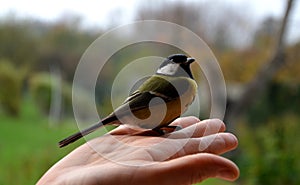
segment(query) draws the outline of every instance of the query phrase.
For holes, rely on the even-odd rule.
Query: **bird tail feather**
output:
[[[60,141],[59,142],[58,144],[60,148],[61,148],[70,144],[71,143],[72,143],[86,135],[100,128],[105,125],[109,124],[115,121],[116,119],[116,117],[114,116],[108,116],[99,122],[94,125],[80,132],[78,132]]]

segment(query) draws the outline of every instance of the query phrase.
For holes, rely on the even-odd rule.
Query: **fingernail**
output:
[[[220,170],[219,173],[218,177],[223,179],[230,180],[234,180],[236,178],[235,174],[231,171],[227,169],[222,169],[224,170]]]
[[[229,139],[228,140],[229,143],[233,146],[237,145],[238,141],[237,139],[233,134],[229,133],[230,135]]]

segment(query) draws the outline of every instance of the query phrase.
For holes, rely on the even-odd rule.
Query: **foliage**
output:
[[[294,84],[299,84],[300,82],[300,77],[299,73],[300,69],[300,46],[300,42],[298,42],[293,45],[287,47],[287,63],[279,73],[276,78],[276,81],[287,84],[291,85]]]
[[[0,56],[9,60],[13,63],[18,66],[31,65],[36,62],[38,56],[36,52],[38,48],[36,34],[35,36],[36,31],[32,30],[31,23],[32,25],[32,21],[28,20],[23,20],[21,21],[17,20],[13,17],[9,17],[4,20],[1,20],[0,25]]]
[[[235,50],[230,50],[222,52],[217,52],[217,56],[220,63],[220,65],[224,74],[224,78],[226,79],[227,83],[243,83],[248,82],[254,77],[256,73],[258,68],[262,66],[269,56],[271,52],[266,49],[267,50],[259,50],[252,48],[248,48],[246,49],[238,52]]]
[[[30,91],[37,105],[42,112],[47,115],[50,111],[53,102],[54,102],[56,98],[59,102],[57,109],[58,108],[64,108],[65,112],[70,112],[71,109],[72,111],[71,105],[72,97],[71,92],[71,88],[69,84],[63,81],[59,77],[54,75],[50,75],[49,73],[37,73],[32,75],[29,81]]]
[[[16,68],[10,61],[2,59],[1,61],[0,59],[0,85],[1,89],[0,94],[0,104],[4,110],[5,111],[9,114],[14,116],[18,116],[20,107],[21,101],[21,95],[22,83],[24,76],[25,72],[21,70]]]
[[[30,86],[31,93],[36,102],[40,109],[41,110],[45,113],[48,113],[50,108],[51,100],[51,93],[52,87],[51,82],[50,75],[46,73],[39,73],[41,74],[36,74],[32,76],[29,82]]]
[[[17,18],[13,16],[7,16],[9,17],[0,18],[0,56],[6,58],[18,66],[22,67],[26,66],[32,70],[41,70],[45,71],[49,70],[49,66],[55,65],[61,68],[64,72],[64,78],[71,80],[76,66],[85,50],[94,39],[100,34],[100,30],[81,30],[79,26],[80,22],[77,17],[69,17],[68,19],[53,23],[43,22],[35,19]]]
[[[300,180],[300,179],[296,174],[300,173],[299,153],[300,149],[298,142],[300,138],[298,133],[297,133],[300,128],[300,118],[298,114],[300,107],[299,97],[300,95],[300,86],[296,84],[284,84],[274,80],[262,97],[256,100],[247,115],[244,123],[239,123],[236,129],[239,140],[238,166],[241,168],[241,175],[240,179],[245,185],[260,184],[297,184]]]
[[[239,150],[238,166],[240,167],[241,173],[240,181],[247,185],[271,184],[273,185],[290,184],[288,185],[298,184],[300,181],[299,175],[300,171],[299,153],[300,149],[298,142],[300,138],[298,132],[300,128],[300,118],[294,114],[287,114],[283,116],[270,119],[268,121],[256,126],[241,123],[238,127],[238,137],[240,141]]]
[[[43,37],[39,39],[39,62],[38,66],[45,70],[50,66],[55,65],[61,68],[64,73],[64,78],[71,80],[77,65],[83,53],[96,37],[98,35],[86,31],[80,30],[77,22],[73,23],[72,19],[68,20],[62,21],[52,25],[43,33]]]
[[[249,111],[246,117],[252,124],[260,124],[267,121],[272,117],[276,117],[276,116],[280,117],[286,114],[298,114],[300,107],[300,85],[294,84],[286,84],[280,83],[273,81],[269,88],[265,90],[264,94],[261,98],[257,99],[253,106],[251,106]]]
[[[245,11],[243,12],[237,10],[240,8],[228,6],[224,2],[220,1],[217,3],[204,3],[180,1],[158,1],[154,3],[148,2],[140,3],[135,15],[135,20],[160,20],[174,23],[185,27],[191,30],[204,40],[211,46],[218,50],[225,50],[229,48],[238,47],[244,44],[243,38],[244,39],[246,34],[250,34],[250,26],[252,21],[251,17],[247,16]],[[157,28],[149,26],[143,34],[147,34],[147,32],[152,32]],[[176,35],[178,39],[181,35]],[[218,9],[222,9],[222,11],[218,11]],[[245,25],[249,26],[246,29]]]

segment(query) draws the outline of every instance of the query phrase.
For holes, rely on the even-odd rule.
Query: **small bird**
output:
[[[106,117],[90,127],[80,132],[74,134],[64,139],[59,142],[59,147],[63,147],[73,142],[105,125],[119,125],[123,124],[144,129],[151,129],[160,133],[164,127],[171,127],[173,126],[168,126],[171,122],[182,115],[193,101],[197,92],[197,84],[193,77],[190,66],[195,60],[194,58],[190,58],[183,54],[173,54],[166,58],[159,67],[154,75],[153,75],[140,85],[138,89],[134,92],[113,112]]]

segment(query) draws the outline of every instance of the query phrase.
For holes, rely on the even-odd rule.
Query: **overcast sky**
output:
[[[134,11],[144,0],[106,0],[104,1],[94,0],[28,0],[24,1],[20,0],[0,0],[0,17],[12,13],[19,17],[32,17],[48,21],[54,21],[66,14],[74,14],[82,17],[84,26],[101,27],[107,26],[111,20],[108,17],[114,12],[121,10],[122,15],[118,21],[121,24],[129,23],[133,19]],[[224,0],[234,6],[245,7],[245,11],[253,13],[253,18],[260,20],[265,16],[269,15],[273,15],[277,17],[281,16],[285,7],[285,0],[251,0],[253,1],[245,0]],[[299,0],[296,0],[295,7],[292,13],[290,34],[295,35],[299,38],[300,32],[298,28],[300,28],[300,4]],[[212,1],[206,0],[198,1],[199,2],[210,2],[217,3],[219,0]],[[185,2],[195,1],[197,0],[185,0]],[[170,1],[177,1],[175,0],[167,0]],[[155,3],[155,0],[151,1]]]

